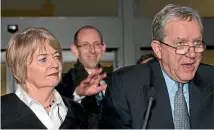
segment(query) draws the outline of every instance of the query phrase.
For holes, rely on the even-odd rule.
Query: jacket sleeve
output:
[[[104,100],[104,106],[102,114],[102,119],[100,123],[100,128],[105,129],[124,129],[131,128],[131,118],[130,111],[128,106],[123,88],[123,82],[121,76],[120,76],[116,73],[115,73],[108,77],[108,86]]]

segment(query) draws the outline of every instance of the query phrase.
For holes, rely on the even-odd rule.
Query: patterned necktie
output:
[[[174,98],[174,123],[175,129],[190,129],[189,115],[188,112],[187,106],[184,95],[183,90],[183,85],[182,83],[178,83],[178,89]]]
[[[104,97],[104,95],[102,91],[101,91],[95,95],[98,107],[99,106],[102,110],[102,101]],[[104,79],[103,81],[102,79],[100,82],[100,85],[104,85],[105,83]]]
[[[101,109],[102,107],[102,103],[101,103],[103,99],[103,94],[101,90],[100,92],[95,95],[97,103],[97,104]]]

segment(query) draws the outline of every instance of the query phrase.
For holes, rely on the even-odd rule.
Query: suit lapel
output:
[[[84,115],[84,113],[76,112],[80,110],[75,111],[77,110],[74,110],[79,108],[76,108],[73,106],[71,104],[69,100],[70,99],[67,99],[63,97],[62,96],[63,101],[67,107],[68,109],[67,115],[66,116],[64,122],[61,124],[60,129],[79,129],[83,127],[83,128],[87,128],[87,126],[86,126],[84,117],[81,115]]]
[[[199,112],[200,104],[200,97],[201,99],[200,95],[200,91],[198,87],[196,86],[194,82],[190,82],[189,87],[189,99],[190,115],[190,119],[191,129],[193,125],[194,126],[195,126],[194,122],[196,122],[192,120],[195,120],[193,119],[197,117],[197,113]]]
[[[206,128],[210,128],[209,124],[213,124],[212,123],[208,123],[212,121],[212,112],[214,108],[213,107],[212,101],[213,93],[212,84],[209,82],[205,82],[208,80],[203,78],[205,77],[199,75],[197,72],[196,75],[194,79],[189,83],[189,95],[190,117],[191,128],[194,129],[199,128],[203,129]]]
[[[149,102],[150,97],[151,97],[155,98],[156,94],[156,90],[155,88],[148,85],[143,85],[144,93],[145,94],[141,94],[139,98],[140,99],[145,99],[145,100],[143,103],[142,101],[138,103],[141,105],[139,105],[140,107],[138,108],[141,108],[139,112],[139,119],[140,127],[135,127],[138,128],[143,128],[143,124],[145,121],[146,113],[148,108]],[[150,118],[151,120],[151,116],[150,116],[148,121],[147,126],[152,126],[153,129],[154,126],[152,124]],[[151,114],[153,110],[153,106],[155,105],[155,101],[153,101],[152,104],[151,110],[150,114]],[[149,128],[151,127],[146,127]]]
[[[158,62],[156,61],[153,61],[149,62],[151,68],[150,81],[150,87],[152,87],[156,90],[155,101],[153,105],[153,107],[151,111],[151,118],[149,124],[148,124],[150,129],[150,127],[152,128],[173,129],[174,127],[171,110],[170,102],[166,85],[165,80],[162,74],[161,69]]]
[[[76,128],[80,129],[81,123],[77,118],[78,117],[75,117],[74,113],[71,111],[70,110],[72,109],[68,108],[68,111],[64,121],[63,122],[60,127],[60,129],[69,129],[67,128],[72,129],[78,129]]]
[[[16,106],[16,110],[15,108],[13,112],[14,113],[13,116],[14,114],[14,119],[18,119],[16,120],[19,121],[22,126],[26,126],[26,128],[33,128],[42,129],[46,129],[46,127],[44,125],[38,118],[30,108],[23,102],[14,94],[14,95],[11,100],[12,102],[13,100],[13,105]]]

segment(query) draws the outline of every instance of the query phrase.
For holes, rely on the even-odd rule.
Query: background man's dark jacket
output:
[[[83,65],[78,61],[74,66],[74,68],[71,68],[67,73],[63,75],[62,81],[56,88],[59,93],[64,96],[72,99],[74,98],[73,95],[75,89],[81,82],[82,81],[87,78],[88,74],[89,75],[87,71],[85,70]],[[88,128],[94,128],[94,129],[98,128],[99,121],[101,117],[101,112],[100,107],[97,106],[95,95],[91,96],[87,96],[83,99],[82,99],[81,103],[84,107],[85,108],[87,113],[88,113]]]

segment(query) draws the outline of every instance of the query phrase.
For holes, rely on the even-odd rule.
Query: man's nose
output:
[[[90,50],[93,54],[95,51],[95,47],[92,43],[92,45],[90,45]]]
[[[188,53],[185,55],[190,58],[195,58],[196,54],[194,45],[193,47],[192,45],[189,49]]]

